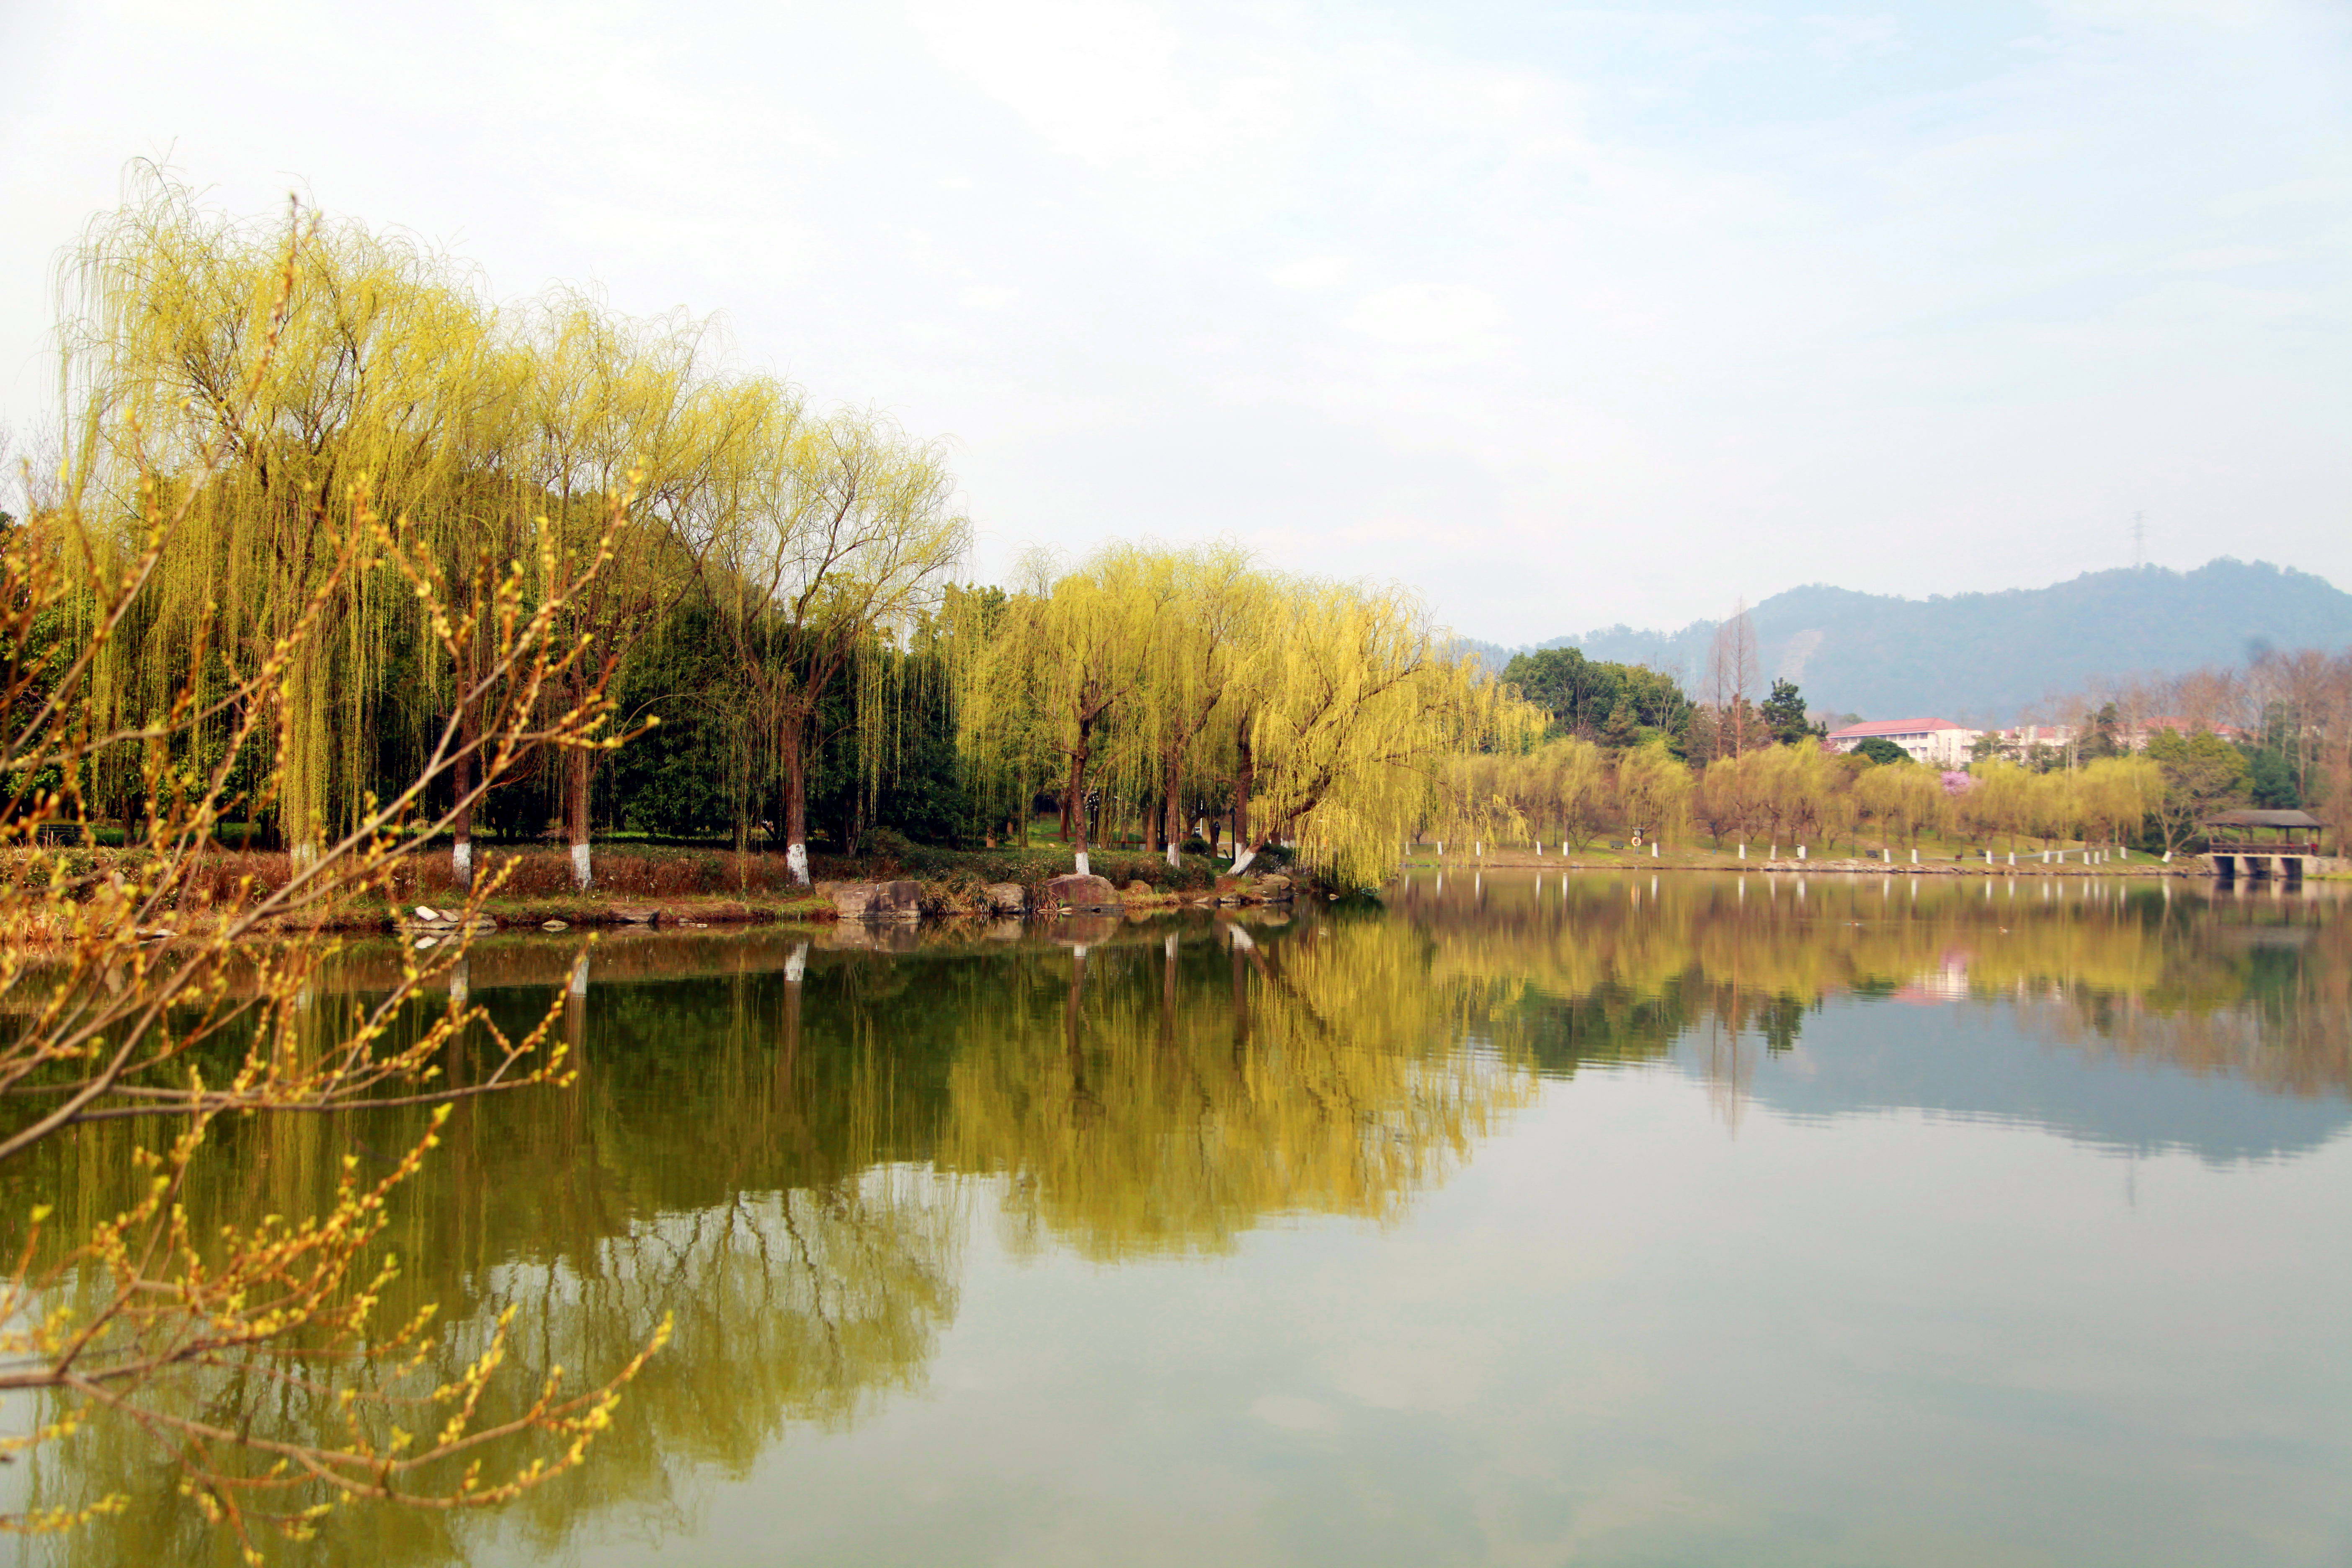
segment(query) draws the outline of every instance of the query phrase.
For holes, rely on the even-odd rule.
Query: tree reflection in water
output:
[[[1438,887],[1434,877],[1406,882],[1392,904],[1432,944],[1431,977],[1456,996],[1468,1024],[1530,1057],[1546,1074],[1568,1075],[1589,1064],[1653,1059],[1694,1038],[1733,1076],[1754,1061],[1744,1050],[1788,1051],[1823,1002],[1842,996],[2007,1006],[2027,1029],[2092,1054],[2231,1076],[2273,1092],[2304,1095],[2352,1093],[2352,1040],[2339,1026],[2352,1005],[2352,923],[2335,888],[2244,892],[2178,882],[1944,877],[1555,877]]]
[[[1388,1217],[1532,1088],[1525,1068],[1490,1052],[1459,1049],[1444,997],[1429,984],[1426,942],[1399,922],[1372,920],[1316,922],[1286,934],[1233,924],[1211,941],[1096,947],[1075,932],[1064,965],[1046,965],[1038,979],[1064,983],[1056,1028],[1032,1005],[1000,1005],[968,1018],[951,1068],[943,1165],[1009,1177],[1006,1213],[1022,1242],[1033,1247],[1049,1237],[1098,1260],[1150,1252],[1218,1251],[1266,1216],[1296,1211]]]
[[[1655,1058],[1693,1040],[1735,1106],[1755,1062],[1798,1044],[1816,1010],[1840,995],[2002,1006],[2067,1047],[2240,1078],[2274,1093],[2343,1096],[2352,1080],[2341,1021],[2352,1001],[2352,929],[2331,899],[2220,899],[2167,885],[2088,889],[1979,879],[1564,878],[1408,882],[1384,911],[1080,923],[1012,931],[771,932],[608,941],[577,971],[572,948],[524,940],[485,942],[459,984],[520,1024],[560,991],[582,1075],[575,1089],[463,1102],[385,1237],[406,1265],[382,1308],[387,1326],[436,1303],[442,1326],[427,1383],[478,1354],[501,1310],[515,1310],[515,1364],[600,1379],[675,1314],[677,1337],[631,1388],[590,1464],[493,1517],[341,1510],[299,1559],[322,1563],[461,1561],[503,1539],[526,1555],[555,1552],[583,1532],[660,1531],[689,1522],[711,1478],[740,1476],[799,1426],[842,1427],[919,1381],[956,1304],[965,1227],[975,1208],[999,1215],[1017,1248],[1068,1247],[1091,1259],[1219,1253],[1267,1220],[1297,1214],[1391,1219],[1533,1092],[1538,1076]],[[67,1508],[121,1493],[126,1510],[40,1550],[76,1563],[229,1561],[143,1443],[98,1422],[14,1479],[18,1501]],[[227,1125],[186,1194],[200,1227],[315,1205],[348,1142],[345,1128],[283,1116]],[[57,1203],[68,1235],[126,1203],[134,1146],[163,1128],[98,1124],[8,1173],[0,1245],[16,1246],[30,1202]],[[269,1395],[228,1375],[181,1392],[217,1420],[315,1428],[349,1369],[320,1365],[318,1394]],[[364,992],[387,953],[359,949],[314,1009],[323,1032]],[[416,1123],[388,1112],[348,1123],[363,1159],[404,1148]],[[461,1048],[446,1068],[461,1084],[475,1067]]]

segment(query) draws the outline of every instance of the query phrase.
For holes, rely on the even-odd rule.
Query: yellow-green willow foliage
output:
[[[1685,822],[1694,784],[1688,768],[1670,753],[1663,741],[1654,741],[1624,752],[1618,761],[1615,780],[1616,806],[1628,830],[1651,841],[1669,837]]]
[[[1884,847],[1901,837],[1915,846],[1919,833],[1940,821],[1948,800],[1938,771],[1915,763],[1902,762],[1865,769],[1853,783],[1853,802],[1863,820],[1874,825]]]
[[[1265,637],[1241,699],[1247,725],[1236,766],[1235,816],[1247,824],[1234,866],[1244,868],[1258,848],[1278,837],[1297,844],[1302,859],[1349,881],[1371,883],[1392,868],[1403,836],[1426,812],[1433,777],[1449,755],[1480,744],[1522,747],[1541,731],[1541,713],[1482,674],[1477,664],[1451,654],[1416,602],[1398,590],[1290,578],[1277,584],[1282,613]]]
[[[90,228],[62,275],[64,378],[72,482],[101,556],[118,560],[138,549],[142,488],[185,486],[199,450],[226,450],[145,591],[139,616],[109,648],[98,672],[101,724],[142,718],[192,668],[201,680],[260,665],[339,564],[330,541],[350,537],[362,507],[436,531],[462,528],[485,476],[477,457],[508,439],[522,372],[466,273],[420,246],[349,225],[306,221],[290,250],[281,226],[247,225],[200,211],[182,190],[160,184]],[[375,738],[366,717],[415,595],[391,571],[352,574],[338,595],[331,635],[306,637],[282,684],[275,783],[288,839],[299,852],[358,811]]]
[[[1538,837],[1557,839],[1580,849],[1589,845],[1599,832],[1609,798],[1610,779],[1601,749],[1592,742],[1573,736],[1549,741],[1526,754],[1514,778],[1522,816],[1538,833]]]
[[[2004,838],[2013,847],[2024,837],[2038,838],[2044,846],[2063,839],[2112,843],[2124,838],[2162,798],[2164,784],[2160,764],[2147,757],[2100,758],[2080,769],[2033,774],[2011,763],[1994,760],[1978,763],[1970,768],[1972,785],[1955,804],[1954,816],[1964,830],[1981,839]]]
[[[1067,764],[1063,794],[1064,826],[1080,875],[1089,871],[1089,795],[1109,772],[1114,786],[1138,769],[1140,692],[1153,668],[1153,639],[1173,635],[1181,621],[1174,580],[1162,553],[1127,544],[1106,546],[1066,572],[1051,553],[1034,552],[1023,563],[1023,586],[987,618],[966,626],[959,718],[965,749],[986,755],[1030,731],[1040,718]]]
[[[1142,701],[1137,734],[1160,804],[1158,814],[1147,814],[1147,843],[1156,826],[1171,865],[1176,864],[1186,822],[1186,783],[1202,774],[1217,753],[1213,742],[1228,703],[1248,689],[1249,662],[1265,645],[1259,631],[1278,608],[1276,589],[1255,570],[1246,551],[1227,542],[1186,550],[1158,552],[1153,562],[1179,614],[1156,630],[1139,694]]]
[[[1727,832],[1744,839],[1751,830],[1758,815],[1756,759],[1761,752],[1750,752],[1718,757],[1706,763],[1697,778],[1692,798],[1692,815],[1706,826],[1719,847]]]
[[[1488,752],[1471,753],[1449,759],[1442,772],[1438,805],[1429,824],[1440,840],[1498,842],[1533,830],[1519,774],[1525,757]]]
[[[1440,807],[1433,820],[1441,838],[1496,841],[1515,835],[1584,847],[1597,832],[1611,805],[1611,775],[1600,746],[1574,736],[1553,739],[1524,752],[1486,752],[1454,758],[1444,772]]]
[[[2077,773],[2066,775],[2072,780],[2074,799],[2073,819],[2084,838],[2110,843],[2119,842],[2131,834],[2164,798],[2165,780],[2160,763],[2144,755],[2097,759]]]
[[[786,838],[804,872],[805,767],[818,701],[866,647],[905,644],[967,538],[940,450],[868,412],[813,416],[801,391],[772,376],[731,373],[720,362],[708,324],[679,314],[632,319],[575,289],[496,306],[464,266],[408,239],[311,216],[285,230],[210,213],[158,174],[92,226],[61,273],[62,389],[79,516],[107,558],[137,553],[144,491],[188,487],[198,452],[225,451],[100,668],[100,724],[138,721],[191,668],[216,684],[261,663],[324,582],[340,584],[278,691],[274,756],[256,759],[254,784],[273,789],[278,826],[299,854],[357,814],[387,758],[447,725],[468,734],[478,716],[457,709],[471,672],[452,670],[419,626],[414,586],[383,566],[341,574],[329,545],[359,516],[382,516],[432,565],[457,614],[488,609],[489,586],[511,562],[572,580],[593,553],[604,565],[562,609],[566,632],[589,649],[546,695],[551,712],[576,711],[602,693],[622,660],[697,587],[733,647],[750,745],[738,773],[771,766],[783,778]],[[580,882],[589,880],[590,790],[600,752],[582,748],[549,761]],[[861,732],[890,733],[875,659],[864,661],[855,706]],[[470,881],[470,813],[457,823],[457,879]],[[631,497],[625,527],[607,531],[614,497]],[[870,772],[887,749],[868,744],[859,753]],[[138,759],[110,760],[126,780]]]
[[[1491,741],[1521,745],[1538,727],[1534,710],[1448,653],[1416,601],[1399,591],[1265,573],[1230,547],[1183,551],[1114,543],[1066,569],[1047,556],[1027,562],[1022,589],[1002,600],[960,595],[960,725],[965,751],[986,766],[1030,755],[1041,730],[1062,759],[1065,826],[1083,869],[1095,813],[1139,807],[1147,823],[1190,821],[1192,806],[1221,805],[1232,814],[1238,869],[1276,839],[1295,844],[1302,860],[1348,880],[1372,882],[1392,867],[1404,835],[1428,813],[1436,779],[1454,756]]]

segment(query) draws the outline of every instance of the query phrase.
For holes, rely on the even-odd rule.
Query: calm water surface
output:
[[[604,943],[566,1019],[586,1064],[577,1090],[468,1105],[395,1227],[411,1269],[388,1310],[438,1300],[463,1351],[511,1303],[530,1363],[608,1371],[675,1310],[678,1328],[588,1467],[495,1518],[349,1515],[289,1562],[510,1564],[2350,1564],[2352,1543],[2352,918],[2334,897],[1954,879],[1420,875],[1381,909],[917,932],[646,936]],[[48,1554],[71,1563],[207,1562],[215,1555],[141,1449],[95,1436],[20,1468],[10,1497],[58,1504],[119,1489],[134,1506]],[[235,1130],[194,1200],[226,1216],[297,1205],[329,1177],[325,1130],[287,1122]],[[494,941],[472,963],[473,990],[518,1023],[543,1010],[574,949],[533,938]],[[108,1127],[12,1179],[93,1214],[113,1200],[131,1134]],[[396,1150],[404,1124],[364,1128],[368,1148]]]

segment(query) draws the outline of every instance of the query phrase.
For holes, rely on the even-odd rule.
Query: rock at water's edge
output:
[[[839,884],[831,889],[831,897],[839,918],[845,921],[856,920],[875,921],[916,920],[919,915],[920,884],[909,879],[885,882]]]
[[[1107,879],[1097,876],[1081,876],[1073,874],[1055,877],[1047,883],[1046,891],[1049,900],[1073,910],[1118,910],[1124,907],[1115,888]]]

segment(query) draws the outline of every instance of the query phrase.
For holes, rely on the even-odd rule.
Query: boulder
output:
[[[1261,898],[1269,902],[1287,902],[1294,897],[1292,879],[1286,876],[1276,874],[1258,879],[1257,890]]]
[[[1065,909],[1081,911],[1118,911],[1123,907],[1118,891],[1107,879],[1098,876],[1072,874],[1055,877],[1047,883],[1046,891],[1049,900]]]
[[[984,891],[990,911],[1000,914],[1018,914],[1025,911],[1027,905],[1026,889],[1020,883],[1006,882],[989,885]]]
[[[1132,879],[1124,887],[1123,893],[1130,897],[1149,898],[1156,896],[1156,891],[1150,883],[1139,879]]]
[[[920,884],[909,879],[882,882],[845,883],[832,889],[831,895],[836,912],[842,921],[912,921],[919,917]]]

